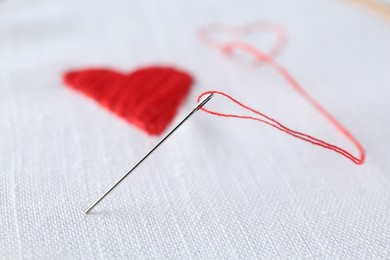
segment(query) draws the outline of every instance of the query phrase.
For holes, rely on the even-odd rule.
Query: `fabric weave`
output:
[[[390,258],[390,130],[389,111],[390,25],[376,16],[345,1],[278,0],[272,1],[182,1],[28,0],[1,0],[0,5],[0,259],[386,259]],[[172,136],[87,217],[83,211],[155,145],[157,141],[102,110],[92,102],[64,87],[61,76],[64,71],[75,68],[108,66],[123,71],[145,64],[175,64],[196,76],[196,84],[171,125],[176,123],[195,106],[197,96],[204,91],[217,88],[272,115],[297,130],[310,133],[352,150],[316,113],[297,96],[275,72],[265,66],[251,68],[229,60],[200,43],[196,34],[200,26],[216,21],[237,25],[261,19],[275,21],[284,25],[289,36],[289,44],[277,58],[306,88],[308,92],[354,133],[367,151],[366,163],[359,167],[340,156],[299,141],[254,122],[217,118],[199,111]],[[247,40],[265,50],[273,40],[265,33]],[[214,97],[206,107],[223,112],[232,110],[224,100]]]

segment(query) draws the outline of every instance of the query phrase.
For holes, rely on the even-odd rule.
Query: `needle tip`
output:
[[[97,203],[95,203],[86,210],[85,211],[84,213],[88,215],[93,208],[94,208]]]

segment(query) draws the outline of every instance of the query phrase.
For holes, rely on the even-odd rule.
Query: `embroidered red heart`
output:
[[[63,78],[65,83],[70,87],[92,98],[100,104],[119,116],[143,130],[152,135],[158,135],[163,132],[173,119],[180,105],[188,94],[193,81],[192,77],[188,74],[184,72],[171,67],[146,67],[130,73],[125,74],[108,69],[101,68],[80,70],[71,71],[64,74]]]

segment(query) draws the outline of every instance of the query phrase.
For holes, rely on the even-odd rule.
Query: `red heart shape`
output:
[[[180,105],[188,94],[193,81],[192,77],[188,74],[184,72],[171,67],[146,67],[130,73],[125,74],[108,69],[101,68],[70,71],[64,74],[63,78],[65,83],[70,87],[90,97],[114,113],[143,130],[152,135],[158,135],[163,132],[173,119]]]

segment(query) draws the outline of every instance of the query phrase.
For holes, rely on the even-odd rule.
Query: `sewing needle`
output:
[[[208,96],[198,103],[190,113],[163,138],[136,164],[108,190],[91,206],[85,211],[85,214],[87,214],[102,200],[120,183],[134,170],[155,150],[174,132],[189,118],[197,111],[209,101],[213,96],[212,92]]]

